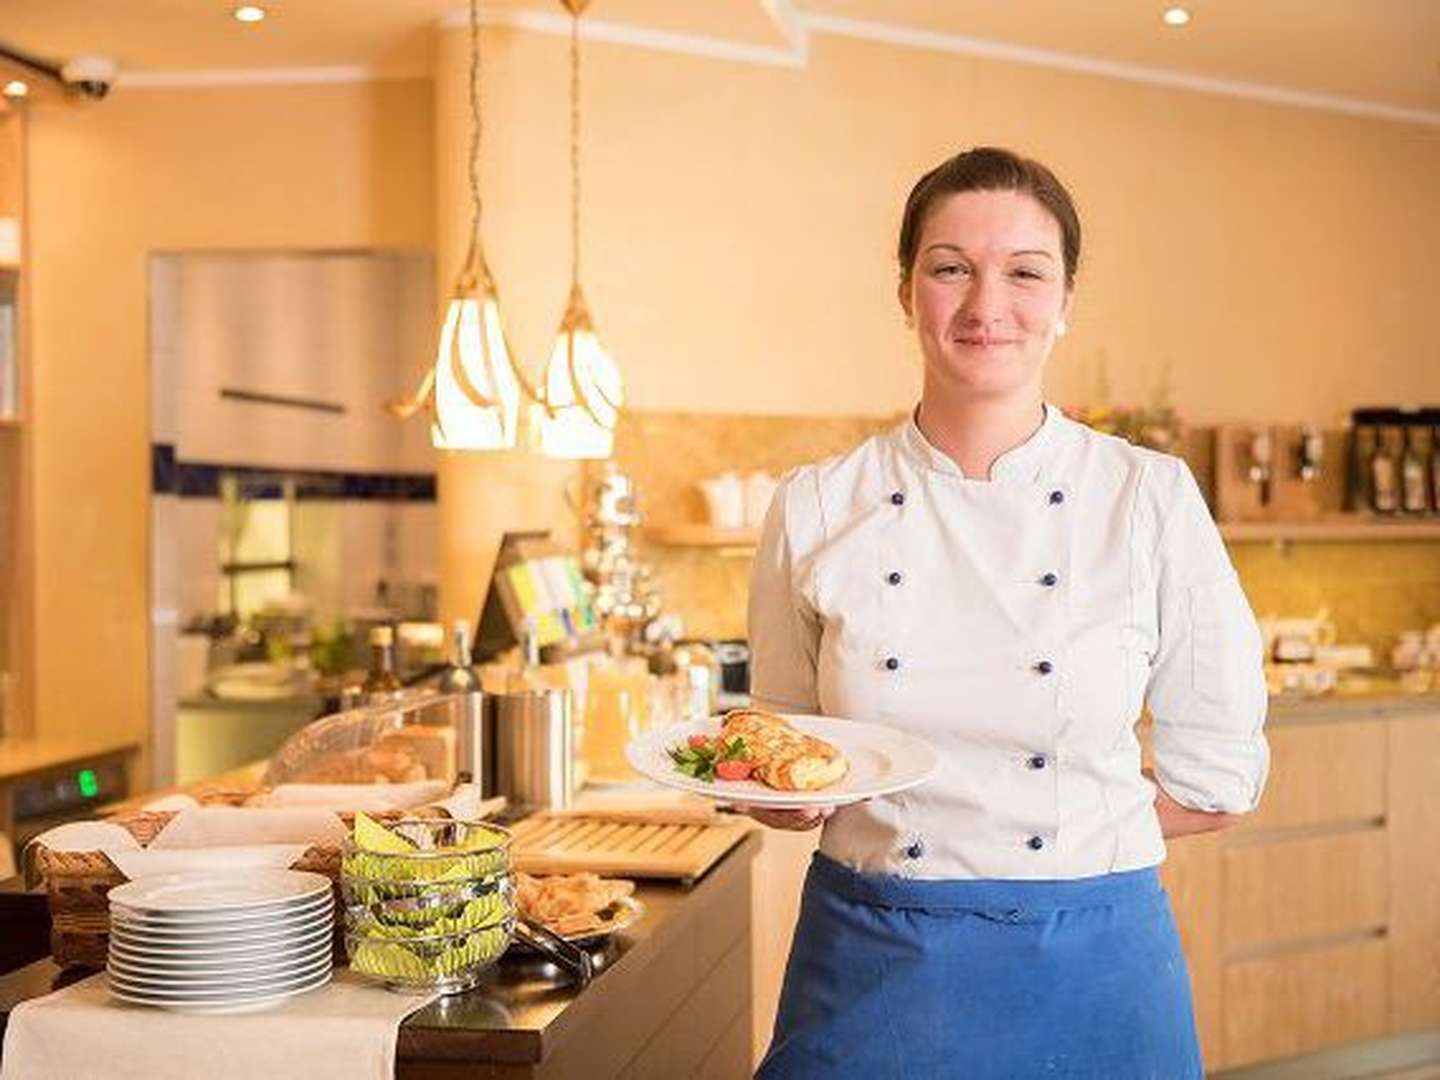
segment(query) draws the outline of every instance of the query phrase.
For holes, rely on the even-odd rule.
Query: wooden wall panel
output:
[[[1262,946],[1384,927],[1389,919],[1388,852],[1385,830],[1377,828],[1270,843],[1252,843],[1226,850],[1223,905],[1224,947],[1227,955]]]
[[[1390,738],[1390,777],[1392,806],[1390,819],[1391,947],[1390,951],[1391,1031],[1405,1031],[1440,1027],[1440,712],[1433,717],[1392,720]]]
[[[1383,816],[1386,808],[1386,732],[1384,720],[1377,718],[1331,723],[1277,725],[1267,730],[1272,752],[1272,768],[1260,808],[1237,827],[1246,832],[1331,822],[1354,821]]]
[[[1275,956],[1227,965],[1224,983],[1224,1061],[1228,1067],[1281,1057],[1378,1036],[1386,1032],[1388,1020],[1387,949],[1384,940],[1376,940],[1334,948]]]
[[[1204,1059],[1210,1068],[1222,1065],[1223,1048],[1221,1023],[1222,995],[1221,934],[1221,834],[1211,833],[1178,838],[1169,842],[1167,858],[1161,869],[1161,877],[1170,898],[1190,975],[1197,1027]]]

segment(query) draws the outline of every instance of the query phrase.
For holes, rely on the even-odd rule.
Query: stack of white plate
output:
[[[326,984],[331,976],[333,904],[330,880],[317,874],[277,869],[247,869],[243,874],[195,873],[162,875],[123,884],[109,891],[110,927],[107,973],[111,994],[122,1001],[185,1011],[234,1012],[262,1009]]]

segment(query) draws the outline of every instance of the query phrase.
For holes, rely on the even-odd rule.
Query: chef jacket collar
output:
[[[1007,483],[1034,483],[1041,477],[1043,464],[1062,424],[1062,415],[1057,408],[1045,402],[1043,423],[1026,441],[1004,453],[992,463],[990,482]],[[922,466],[969,482],[982,483],[986,481],[966,477],[956,462],[926,439],[917,423],[918,405],[912,411],[901,432],[901,442],[908,454]]]

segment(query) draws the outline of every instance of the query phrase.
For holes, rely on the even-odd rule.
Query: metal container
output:
[[[574,752],[572,728],[572,697],[568,690],[547,688],[496,695],[496,735],[495,750],[498,790],[512,805],[540,809],[564,809],[570,806],[574,787]]]

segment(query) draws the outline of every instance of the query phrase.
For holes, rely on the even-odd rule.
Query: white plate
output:
[[[182,912],[231,913],[302,900],[331,889],[330,879],[318,874],[273,868],[250,868],[241,873],[204,872],[160,875],[126,883],[112,889],[108,895],[111,902],[144,913],[178,913]]]
[[[148,929],[138,929],[117,924],[110,928],[110,936],[132,944],[147,944],[161,947],[174,946],[216,946],[235,947],[261,944],[308,936],[319,930],[333,926],[334,920],[333,913],[323,912],[304,921],[242,932],[223,930],[191,933],[177,932],[155,932]]]
[[[329,909],[334,902],[334,897],[321,895],[312,899],[277,907],[251,910],[232,914],[205,912],[167,913],[138,912],[121,904],[112,904],[109,908],[109,922],[158,930],[243,930],[253,926],[265,926],[277,922],[289,922]]]
[[[228,1014],[259,1011],[272,1007],[287,999],[322,987],[331,980],[331,972],[327,971],[312,982],[286,991],[266,994],[237,996],[227,1000],[217,1001],[198,998],[172,999],[146,994],[139,994],[111,987],[110,992],[116,999],[127,1003],[165,1008],[176,1011],[215,1014]]]
[[[666,750],[671,747],[684,747],[691,734],[718,735],[720,728],[719,718],[679,723],[647,732],[626,745],[627,760],[638,771],[661,784],[735,804],[776,807],[837,806],[904,791],[921,785],[933,775],[938,763],[934,748],[920,738],[882,725],[803,714],[781,714],[799,730],[834,744],[846,757],[849,767],[847,774],[837,783],[818,791],[791,792],[774,789],[756,780],[703,782],[677,771]]]
[[[247,962],[280,955],[292,955],[305,953],[333,940],[333,927],[323,926],[306,934],[277,940],[233,944],[222,942],[177,943],[173,942],[155,943],[142,940],[134,941],[111,934],[109,948],[137,959],[145,959],[157,962],[194,963]]]
[[[138,978],[202,980],[226,977],[244,980],[289,974],[318,964],[329,956],[331,951],[328,946],[322,950],[285,956],[260,962],[243,964],[209,962],[190,964],[169,964],[146,959],[138,960],[116,952],[108,957],[108,967]]]
[[[118,985],[135,992],[162,995],[179,995],[236,992],[246,993],[263,990],[278,991],[309,981],[331,966],[331,958],[327,955],[299,968],[263,976],[213,975],[200,979],[188,977],[157,976],[134,972],[111,964],[107,969],[107,976],[113,985]]]

